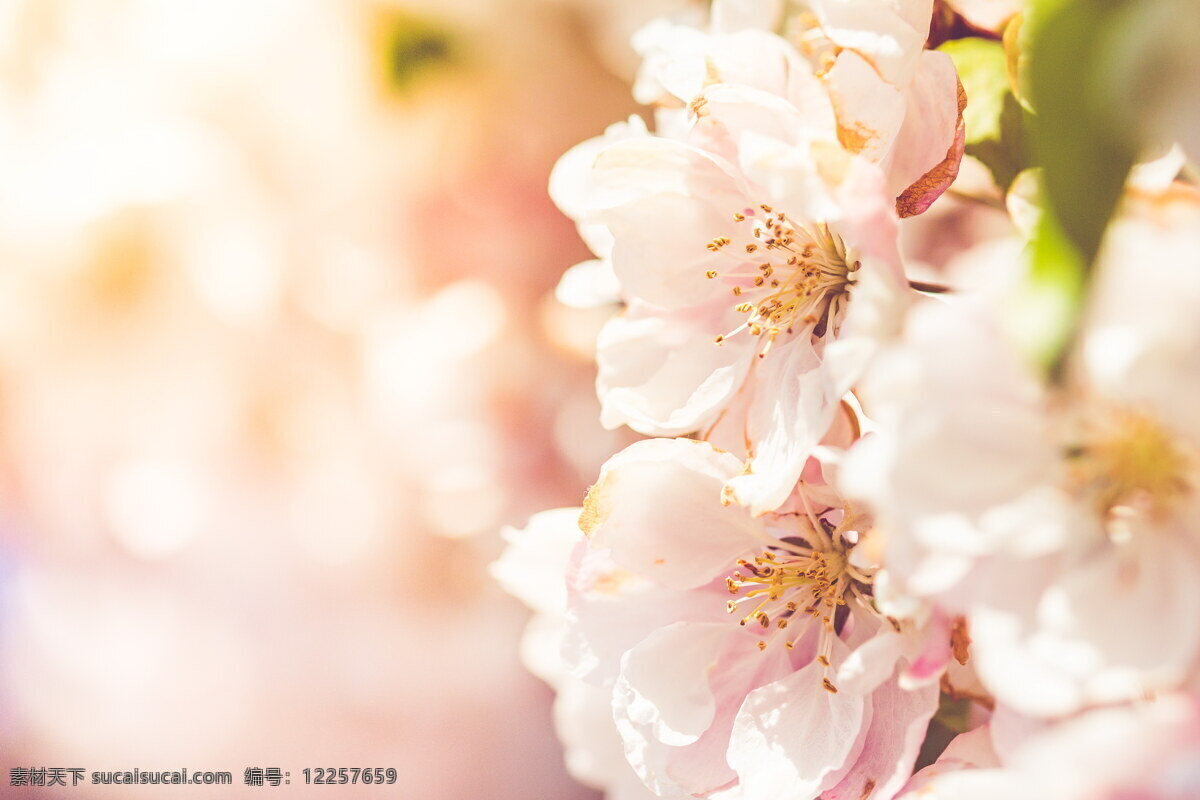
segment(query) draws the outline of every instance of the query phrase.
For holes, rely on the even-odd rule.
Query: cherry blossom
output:
[[[936,763],[916,774],[901,797],[907,800],[955,800],[966,797],[982,800],[1007,800],[1018,797],[1034,800],[1184,800],[1198,795],[1200,783],[1200,701],[1190,695],[1170,695],[1148,703],[1090,711],[1074,719],[1042,729],[1019,744],[1012,753],[1000,758],[990,744],[988,725],[959,736]]]
[[[905,783],[938,697],[937,683],[949,657],[949,634],[943,620],[901,621],[884,618],[871,604],[874,565],[866,562],[859,544],[870,533],[870,517],[841,499],[823,479],[822,465],[812,461],[785,511],[755,517],[745,508],[719,500],[722,485],[743,468],[739,459],[700,441],[657,439],[634,444],[608,461],[588,495],[580,521],[589,538],[587,548],[577,552],[571,577],[565,655],[575,674],[611,691],[614,715],[629,763],[656,795],[707,795],[735,789],[738,796],[792,798],[890,796]]]
[[[564,209],[585,194],[593,203],[590,214],[580,214],[581,228],[600,240],[592,225],[600,222],[608,238],[600,254],[609,254],[628,306],[603,329],[598,344],[598,389],[606,428],[625,424],[647,435],[678,435],[707,428],[743,393],[743,419],[726,423],[741,426],[750,446],[751,470],[733,483],[736,498],[761,513],[783,503],[810,452],[831,424],[838,404],[904,304],[903,276],[895,246],[895,220],[876,167],[846,156],[844,182],[829,187],[812,163],[788,160],[790,147],[774,154],[777,171],[788,174],[790,191],[770,192],[725,157],[684,142],[643,135],[627,127],[594,158],[588,186],[557,193]]]
[[[577,289],[582,275],[603,286],[609,263],[627,307],[604,328],[598,343],[598,388],[605,427],[627,425],[646,435],[673,436],[705,431],[718,422],[740,430],[750,468],[729,483],[734,499],[761,514],[781,505],[880,340],[892,332],[908,298],[897,245],[897,215],[925,206],[952,180],[961,152],[960,97],[953,66],[943,54],[921,52],[929,17],[928,4],[872,15],[866,5],[851,15],[817,3],[821,25],[805,37],[804,50],[766,29],[773,15],[755,4],[717,3],[709,31],[664,22],[647,27],[636,40],[646,60],[634,93],[642,100],[658,102],[655,134],[634,118],[564,155],[551,180],[552,197],[575,222],[599,259],[571,272],[573,295],[598,295]],[[876,73],[885,77],[895,109],[886,131],[863,110],[877,106]]]
[[[853,493],[873,499],[890,533],[886,561],[895,594],[932,598],[952,613],[967,613],[979,678],[1000,700],[1029,715],[1064,715],[1089,705],[1130,700],[1181,685],[1200,650],[1199,530],[1196,492],[1200,434],[1194,411],[1200,332],[1194,313],[1200,288],[1185,253],[1196,251],[1200,202],[1192,191],[1175,190],[1158,198],[1132,199],[1105,244],[1086,324],[1062,384],[1049,386],[1022,361],[1000,321],[1004,292],[969,292],[949,303],[931,303],[912,311],[903,346],[881,363],[864,400],[880,430],[853,453],[845,469]],[[1169,297],[1147,286],[1139,270],[1148,259],[1173,289]],[[1004,267],[982,259],[995,276]]]

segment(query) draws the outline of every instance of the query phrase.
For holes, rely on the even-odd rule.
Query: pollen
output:
[[[743,627],[753,625],[764,631],[774,628],[775,632],[786,630],[797,620],[805,621],[800,634],[791,641],[792,646],[806,628],[808,618],[818,621],[826,633],[834,633],[833,616],[838,606],[846,603],[842,596],[850,584],[844,555],[838,551],[807,550],[798,547],[794,549],[766,549],[752,559],[740,559],[736,562],[738,569],[724,580],[728,592],[737,597],[725,603],[728,614],[743,613],[737,622]],[[824,657],[823,665],[828,667],[828,658]]]
[[[1099,513],[1107,515],[1121,508],[1139,509],[1155,515],[1169,513],[1181,499],[1193,490],[1195,457],[1151,417],[1137,412],[1118,410],[1107,415],[1085,432],[1083,444],[1068,451],[1069,472],[1075,489],[1092,499]]]
[[[839,327],[860,262],[848,255],[844,242],[823,223],[808,225],[793,221],[784,213],[762,203],[759,208],[771,217],[756,218],[752,209],[733,213],[733,219],[744,231],[742,248],[747,255],[756,255],[759,260],[749,263],[745,262],[725,271],[710,269],[705,273],[708,279],[720,278],[734,297],[750,297],[750,302],[737,302],[736,311],[750,315],[746,322],[721,336],[721,341],[744,331],[763,340],[758,355],[764,358],[776,336],[802,331],[818,337]],[[708,250],[718,251],[735,241],[731,236],[719,236],[708,243]]]

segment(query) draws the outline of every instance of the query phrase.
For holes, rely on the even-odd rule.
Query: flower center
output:
[[[737,568],[725,581],[729,593],[737,597],[726,604],[729,614],[741,613],[739,626],[757,625],[765,637],[756,643],[760,651],[768,650],[770,640],[783,637],[786,650],[793,650],[801,639],[818,625],[814,660],[821,665],[821,683],[831,694],[838,691],[831,678],[834,639],[843,631],[848,618],[863,611],[878,614],[865,600],[872,594],[873,570],[851,563],[850,555],[872,523],[869,515],[854,511],[850,505],[815,507],[807,485],[803,481],[795,488],[804,511],[775,516],[776,523],[787,525],[788,531],[751,559],[738,559]]]
[[[739,569],[725,580],[731,594],[742,596],[727,603],[728,612],[735,613],[746,605],[756,603],[753,609],[743,616],[738,623],[744,626],[754,622],[768,630],[773,624],[779,629],[787,628],[791,618],[798,613],[821,619],[823,624],[831,626],[836,607],[845,604],[843,594],[847,580],[845,555],[836,551],[827,552],[817,551],[796,554],[768,549],[751,561],[741,559],[736,563]],[[785,645],[790,649],[795,645],[793,640]]]
[[[1146,510],[1155,515],[1168,513],[1176,502],[1192,490],[1190,478],[1195,461],[1192,453],[1153,419],[1137,412],[1119,411],[1089,436],[1084,445],[1070,452],[1070,474],[1076,488],[1092,497],[1101,513],[1106,514],[1120,507]]]
[[[765,339],[758,356],[764,357],[777,335],[802,330],[818,337],[838,325],[860,262],[848,257],[844,242],[822,222],[809,226],[792,221],[782,212],[775,213],[770,206],[762,205],[757,209],[748,208],[734,215],[734,221],[750,229],[750,237],[738,246],[749,258],[740,260],[736,267],[726,272],[710,269],[705,276],[710,279],[722,278],[737,301],[736,310],[747,315],[746,321],[729,333],[716,337],[717,344],[743,331]],[[729,237],[719,237],[706,244],[709,250],[718,252],[735,244]]]

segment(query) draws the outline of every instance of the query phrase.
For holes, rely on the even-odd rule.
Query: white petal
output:
[[[625,311],[606,322],[597,340],[597,390],[602,406],[601,423],[609,429],[625,424],[646,435],[676,436],[696,431],[709,424],[740,388],[750,367],[753,346],[749,336],[733,337],[718,346],[714,337],[728,332],[741,323],[741,319],[724,297],[707,308],[669,311],[634,302]]]
[[[999,31],[1007,20],[1011,18],[1022,9],[1023,3],[1019,0],[948,0],[949,4],[974,26],[991,31]]]
[[[555,290],[555,298],[564,305],[574,308],[594,308],[618,303],[620,299],[620,286],[609,262],[595,259],[582,262],[571,267],[564,273]]]
[[[1060,559],[1014,561],[1004,570],[999,563],[981,590],[987,598],[971,615],[971,628],[980,679],[1000,700],[1033,717],[1068,714],[1085,704],[1118,702],[1179,685],[1200,648],[1200,564],[1188,550],[1169,545],[1170,537],[1150,531],[1136,531],[1136,546],[1106,546],[1077,564]],[[1024,575],[1026,589],[1015,596],[1005,589],[1005,574],[1017,569]],[[1038,594],[1039,580],[1046,589]]]
[[[654,632],[623,657],[621,673],[617,683],[615,713],[625,715],[637,724],[648,726],[657,740],[672,747],[694,743],[711,724],[716,706],[707,679],[726,637],[732,632],[728,624],[711,624],[677,623]]]
[[[755,548],[766,536],[761,522],[750,517],[745,508],[720,504],[722,484],[741,469],[741,463],[731,455],[714,450],[709,444],[686,439],[656,439],[633,444],[606,463],[597,484],[589,491],[581,521],[595,547],[611,549],[613,561],[629,570],[670,588],[687,589],[704,585],[733,570],[737,558]]]
[[[903,637],[888,626],[881,626],[878,634],[850,652],[844,661],[839,664],[834,682],[841,691],[863,695],[873,692],[878,686],[891,677],[901,653],[904,642]]]
[[[912,83],[905,89],[905,109],[902,126],[897,132],[887,160],[884,164],[889,176],[889,187],[894,197],[899,195],[945,159],[955,139],[959,123],[958,92],[958,77],[953,62],[947,54],[935,51],[923,51],[920,56]]]
[[[832,789],[821,794],[822,800],[857,800],[868,796],[874,800],[889,800],[903,787],[911,772],[930,720],[937,709],[939,690],[935,683],[910,692],[900,688],[894,677],[871,694],[872,711],[870,728],[860,756],[846,777]]]
[[[803,470],[806,461],[834,420],[841,395],[827,381],[827,377],[819,368],[819,360],[810,343],[799,337],[774,349],[756,365],[755,396],[748,415],[748,433],[755,446],[750,473],[732,478],[729,482],[730,491],[739,503],[750,506],[752,514],[758,515],[779,507],[787,498]]]
[[[745,795],[749,797],[768,797],[774,800],[812,800],[821,789],[826,777],[843,766],[858,737],[864,716],[864,702],[862,696],[845,693],[830,693],[822,684],[823,667],[815,661],[784,679],[767,685],[750,693],[736,719],[728,755],[729,764],[738,772]]]
[[[653,800],[656,796],[647,789],[625,759],[623,746],[612,718],[612,690],[569,678],[560,689],[554,704],[555,728],[564,747],[566,766],[571,776],[588,786],[605,790],[609,800]]]
[[[678,591],[664,587],[616,566],[606,551],[584,545],[577,550],[568,577],[568,599],[567,628],[562,645],[563,660],[570,672],[593,683],[611,686],[617,675],[622,655],[655,630],[680,621],[715,621],[723,618],[724,608],[715,608],[709,593]]]
[[[587,140],[572,148],[558,160],[551,173],[549,183],[549,195],[562,212],[578,222],[586,220],[597,210],[620,202],[625,195],[614,191],[613,185],[601,186],[597,184],[593,170],[597,159],[605,149],[622,140],[649,136],[644,122],[638,116],[631,116],[627,122],[617,123],[609,127],[605,134]]]
[[[837,116],[839,139],[847,149],[879,162],[888,153],[905,119],[906,97],[901,90],[882,79],[868,61],[853,51],[847,50],[842,52],[827,75],[830,93]]]
[[[628,760],[649,787],[661,795],[706,796],[715,790],[730,786],[737,777],[724,759],[735,717],[747,694],[756,687],[777,679],[793,671],[787,651],[782,648],[760,653],[753,636],[723,620],[717,628],[726,633],[722,649],[709,664],[677,664],[681,669],[705,668],[701,675],[677,673],[675,683],[691,686],[695,692],[705,691],[700,683],[704,681],[712,703],[713,715],[697,739],[681,746],[669,746],[655,734],[658,712],[645,709],[646,704],[661,707],[665,704],[692,703],[691,699],[679,697],[679,686],[661,680],[653,695],[635,696],[627,682],[619,682],[614,695],[614,714],[618,730],[624,741]]]
[[[856,51],[873,63],[884,79],[898,87],[902,87],[910,81],[925,42],[931,17],[933,0],[896,0],[890,3],[879,0],[812,0],[811,5],[827,35],[842,48]]]
[[[569,669],[562,655],[562,645],[567,627],[565,615],[535,614],[526,625],[520,641],[519,650],[522,664],[533,674],[551,686],[556,688],[560,686],[569,673]]]
[[[508,545],[499,559],[491,565],[490,572],[501,586],[534,610],[549,614],[563,614],[566,608],[566,574],[572,551],[584,539],[577,523],[581,509],[575,507],[544,511],[534,515],[522,531],[508,526],[501,533]]]

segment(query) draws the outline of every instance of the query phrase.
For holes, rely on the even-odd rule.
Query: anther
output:
[[[831,681],[827,678],[823,678],[823,687],[831,693],[836,694],[838,690]]]

